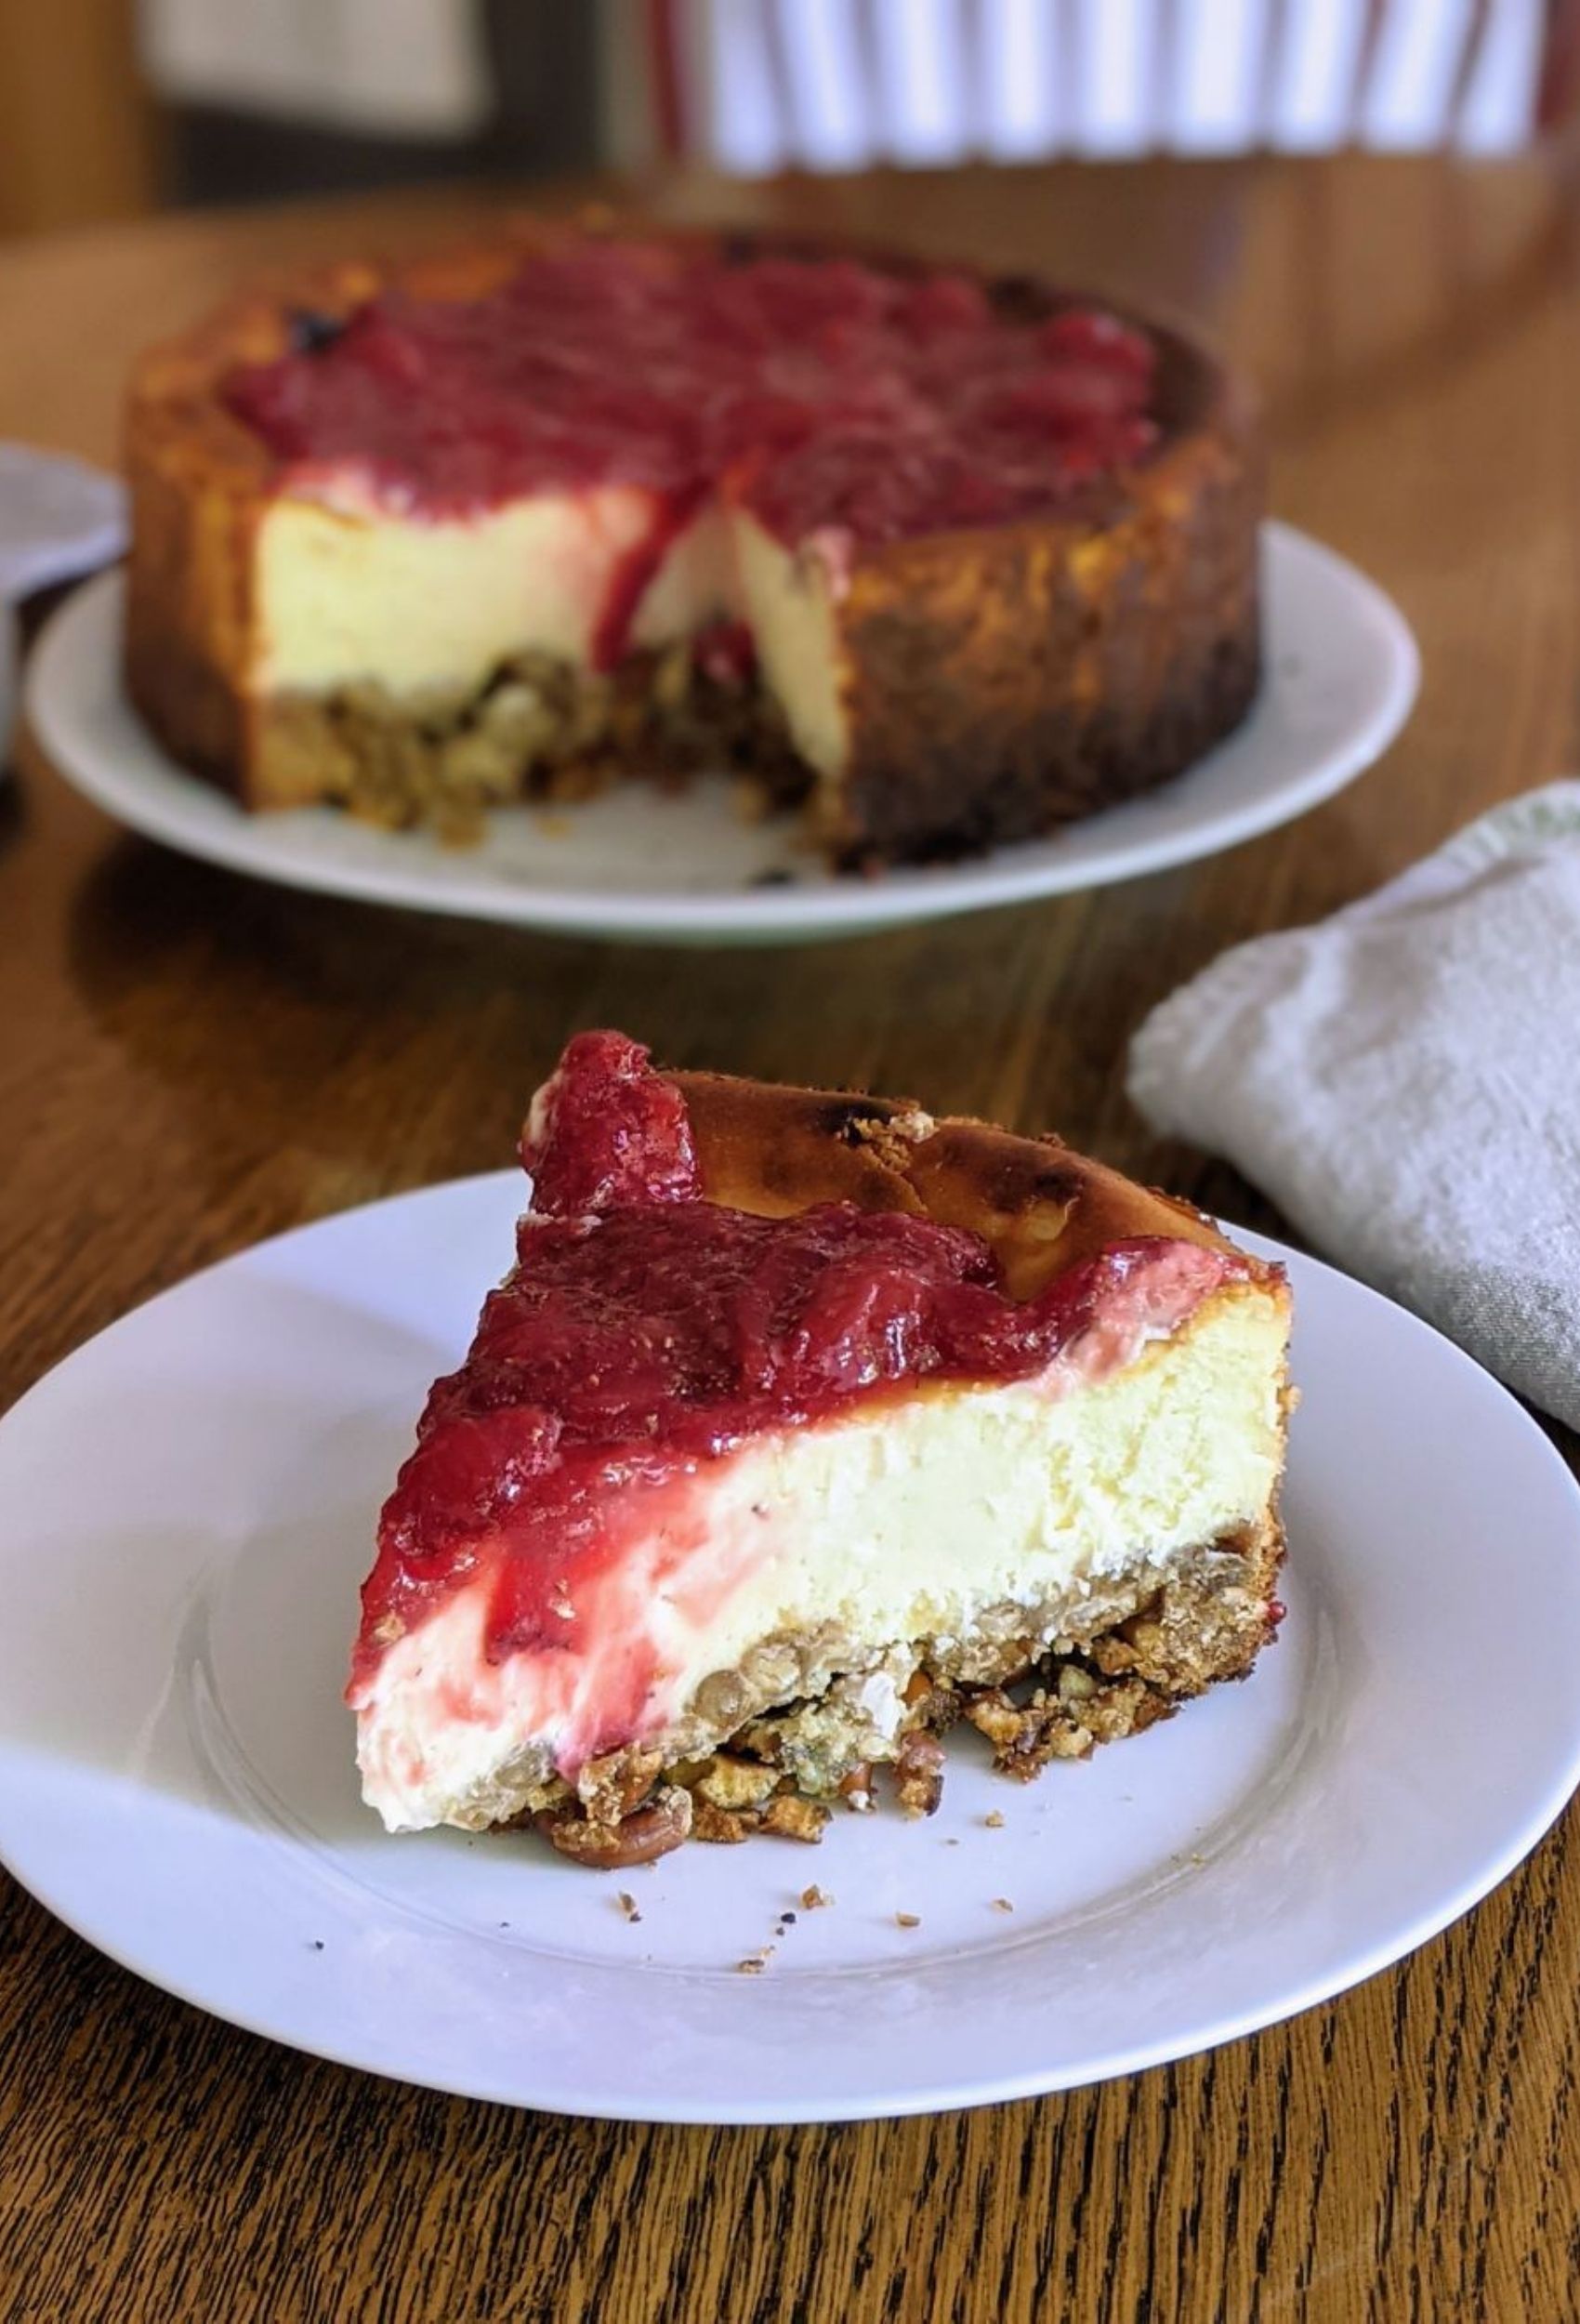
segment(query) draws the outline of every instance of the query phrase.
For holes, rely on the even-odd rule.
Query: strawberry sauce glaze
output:
[[[704,498],[723,489],[789,544],[825,529],[866,544],[1059,510],[1081,483],[1140,459],[1154,446],[1152,346],[1146,337],[1097,310],[1067,304],[1039,318],[1000,314],[979,284],[951,272],[893,273],[852,262],[762,257],[739,263],[659,245],[567,239],[481,298],[452,302],[386,292],[344,320],[305,316],[296,347],[273,362],[237,368],[221,389],[230,410],[263,440],[298,488],[354,475],[373,499],[406,514],[467,517],[523,495],[619,483],[652,495],[652,525],[622,569],[599,628],[597,657],[607,667],[625,651],[636,605],[669,542]]]
[[[483,1657],[562,1656],[564,1673],[611,1644],[589,1634],[625,1561],[675,1520],[663,1578],[685,1597],[685,1563],[707,1547],[698,1472],[757,1436],[857,1412],[902,1383],[1022,1380],[1060,1365],[1071,1380],[1099,1379],[1129,1360],[1151,1331],[1174,1327],[1244,1262],[1195,1244],[1152,1236],[1115,1243],[1018,1303],[1000,1291],[994,1255],[976,1235],[912,1216],[826,1203],[787,1219],[764,1220],[702,1200],[683,1099],[625,1036],[592,1032],[573,1038],[529,1118],[521,1156],[534,1175],[534,1208],[520,1223],[517,1269],[488,1300],[465,1366],[432,1388],[416,1443],[383,1513],[353,1671],[352,1697],[370,1681],[388,1643],[482,1576],[488,1583]],[[636,1621],[588,1751],[636,1732],[655,1667],[638,1608]]]

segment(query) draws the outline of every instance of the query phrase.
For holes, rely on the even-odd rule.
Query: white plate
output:
[[[0,596],[18,603],[33,592],[91,571],[124,553],[126,536],[126,494],[121,480],[69,456],[15,443],[0,442]]]
[[[956,1739],[938,1818],[837,1817],[820,1849],[760,1839],[736,1850],[694,1846],[625,1878],[643,1917],[627,1924],[612,1880],[570,1867],[529,1841],[442,1833],[390,1840],[360,1802],[340,1688],[375,1515],[431,1377],[464,1349],[482,1291],[507,1261],[521,1182],[501,1175],[400,1198],[299,1231],[202,1274],[106,1332],[38,1385],[0,1427],[0,1856],[44,1902],[98,1947],[180,1997],[298,2048],[411,2081],[506,2102],[616,2118],[738,2122],[831,2119],[915,2111],[1050,2091],[1180,2056],[1282,2018],[1362,1979],[1439,1931],[1506,1875],[1560,1811],[1580,1769],[1580,1492],[1537,1428],[1490,1378],[1425,1326],[1336,1273],[1246,1237],[1293,1269],[1302,1389],[1289,1483],[1288,1622],[1249,1680],[1022,1790]],[[788,1906],[799,1912],[761,1976],[737,1971]],[[1501,1609],[1513,1592],[1528,1610],[1511,1683]],[[836,1898],[827,1911],[795,1908],[810,1882]]]
[[[889,873],[878,881],[830,875],[803,845],[795,818],[743,821],[724,781],[697,782],[678,799],[629,785],[578,809],[498,813],[479,847],[448,850],[422,833],[385,834],[325,809],[252,818],[179,768],[155,743],[125,701],[119,676],[122,581],[103,575],[59,611],[33,655],[27,706],[39,738],[65,775],[113,817],[182,850],[257,876],[376,901],[615,938],[730,943],[827,937],[1103,884],[1217,852],[1299,814],[1349,783],[1391,742],[1415,699],[1419,664],[1407,626],[1388,599],[1347,562],[1287,527],[1271,523],[1264,532],[1268,676],[1255,711],[1238,733],[1185,776],[1146,799],[1087,820],[1051,839],[1007,847],[957,865]],[[793,885],[753,885],[788,871]]]

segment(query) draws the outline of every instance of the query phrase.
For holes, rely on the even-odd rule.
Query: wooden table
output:
[[[573,1026],[621,1023],[678,1063],[915,1092],[930,1103],[1044,1127],[1257,1225],[1280,1223],[1228,1169],[1148,1138],[1121,1092],[1125,1038],[1149,1005],[1232,939],[1323,913],[1402,866],[1488,801],[1573,767],[1580,644],[1580,310],[1568,213],[1554,176],[1348,159],[1330,165],[1169,166],[740,189],[676,184],[652,197],[669,216],[767,216],[983,252],[1168,298],[1205,316],[1266,382],[1275,442],[1274,506],[1370,569],[1405,607],[1426,654],[1421,706],[1384,765],[1320,813],[1216,861],[1099,893],[826,947],[730,955],[601,946],[403,915],[248,884],[117,832],[27,749],[0,806],[0,1404],[103,1325],[193,1268],[303,1219],[506,1159],[524,1096]],[[889,2125],[715,2133],[534,2118],[378,2083],[219,2026],[110,1966],[0,1877],[0,2311],[7,2317],[1039,2318],[1556,2318],[1580,2315],[1580,1903],[1572,1815],[1491,1900],[1405,1964],[1328,2007],[1205,2058],[1065,2097]],[[167,222],[7,248],[0,257],[0,433],[113,457],[119,376],[138,341],[196,313],[241,271],[348,244],[453,233],[486,204],[443,201]],[[1479,1719],[1520,1679],[1517,1638],[1494,1637]]]

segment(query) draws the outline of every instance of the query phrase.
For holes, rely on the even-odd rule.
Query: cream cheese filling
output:
[[[607,486],[574,494],[543,494],[469,519],[401,519],[346,495],[331,500],[283,495],[263,515],[257,546],[253,686],[261,695],[329,695],[355,685],[375,686],[393,698],[469,700],[514,656],[540,653],[583,671],[592,667],[600,617],[652,524],[652,499],[636,487]],[[629,636],[635,649],[661,649],[722,620],[743,620],[754,634],[763,682],[781,707],[799,755],[825,776],[845,764],[848,744],[832,571],[814,543],[792,554],[744,513],[709,501],[668,546],[634,608]]]
[[[274,501],[261,522],[257,547],[255,682],[262,693],[321,693],[355,684],[376,684],[397,696],[432,690],[474,693],[507,658],[531,649],[584,668],[590,662],[596,626],[620,566],[652,526],[652,500],[634,488],[610,487],[574,495],[543,495],[470,519],[398,520],[358,508],[288,496]]]

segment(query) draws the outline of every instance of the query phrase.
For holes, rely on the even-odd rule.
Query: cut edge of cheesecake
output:
[[[573,1770],[569,1780],[542,1725],[541,1694],[530,1659],[491,1665],[482,1684],[481,1714],[436,1748],[436,1718],[459,1680],[479,1709],[484,1617],[481,1593],[464,1591],[394,1644],[353,1697],[365,1795],[391,1829],[537,1824],[563,1855],[613,1869],[662,1854],[686,1837],[732,1842],[756,1831],[815,1841],[836,1802],[862,1808],[875,1799],[876,1769],[908,1814],[932,1812],[941,1789],[939,1735],[963,1718],[989,1738],[996,1766],[1022,1777],[1152,1723],[1219,1679],[1246,1673],[1283,1614],[1274,1593],[1284,1541],[1277,1510],[1291,1395],[1287,1377],[1290,1295],[1283,1271],[1239,1251],[1202,1213],[1046,1139],[1029,1139],[963,1117],[936,1120],[912,1102],[783,1087],[707,1074],[664,1075],[684,1104],[705,1198],[760,1217],[785,1217],[828,1201],[906,1212],[977,1234],[994,1252],[1004,1290],[1017,1301],[1117,1243],[1147,1236],[1233,1259],[1233,1268],[1184,1310],[1084,1371],[1012,1380],[916,1383],[796,1431],[774,1432],[708,1465],[708,1522],[722,1541],[772,1514],[745,1581],[700,1640],[674,1634],[682,1674],[664,1723]],[[541,1130],[553,1082],[533,1102]]]

